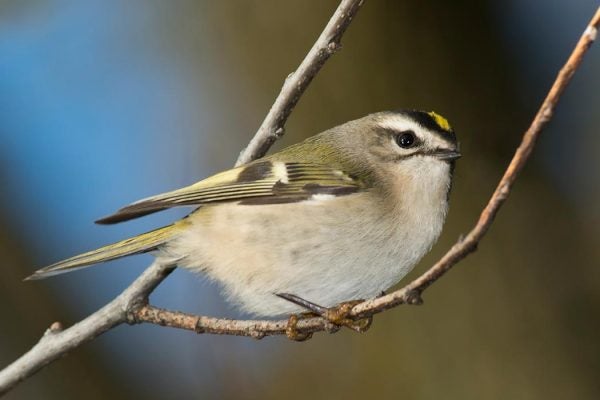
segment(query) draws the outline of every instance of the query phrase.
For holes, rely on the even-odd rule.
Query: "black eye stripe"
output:
[[[451,127],[447,127],[450,129],[443,129],[430,112],[426,112],[415,110],[398,110],[397,112],[391,114],[400,114],[416,122],[421,126],[430,131],[434,134],[447,141],[451,143],[456,143],[457,139],[453,129]]]

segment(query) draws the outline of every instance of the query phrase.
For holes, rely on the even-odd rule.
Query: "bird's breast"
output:
[[[298,307],[275,296],[274,293],[291,293],[324,306],[331,306],[346,300],[374,297],[400,280],[428,250],[439,234],[445,211],[428,209],[425,202],[412,212],[404,207],[385,207],[375,193],[364,192],[335,198],[325,197],[299,203],[263,205],[220,204],[201,209],[193,215],[191,227],[169,246],[168,252],[177,257],[183,257],[182,266],[203,273],[223,286],[228,298],[244,310],[257,315],[269,316],[302,311]]]

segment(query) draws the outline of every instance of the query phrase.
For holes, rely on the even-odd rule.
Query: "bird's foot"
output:
[[[360,333],[366,332],[370,327],[372,323],[372,316],[364,317],[366,318],[356,319],[349,317],[352,309],[358,304],[362,303],[365,300],[354,300],[341,303],[334,307],[328,308],[324,316],[329,321],[338,326],[344,326]]]
[[[285,332],[287,337],[291,340],[300,342],[305,341],[311,338],[313,334],[312,332],[299,332],[297,325],[299,320],[309,318],[315,317],[315,313],[309,312],[310,313],[295,314],[289,315],[288,321]]]
[[[324,318],[328,321],[337,326],[344,326],[360,333],[366,332],[369,328],[372,322],[372,316],[360,319],[354,319],[349,316],[351,311],[354,306],[362,302],[364,300],[355,300],[341,303],[334,307],[329,308],[321,306],[292,294],[282,293],[276,295],[308,310],[313,314],[318,315]]]

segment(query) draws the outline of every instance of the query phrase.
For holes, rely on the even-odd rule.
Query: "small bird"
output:
[[[152,251],[159,259],[202,274],[221,285],[228,300],[245,312],[258,316],[269,317],[334,307],[343,302],[376,297],[404,277],[431,247],[440,234],[446,216],[455,160],[460,157],[456,135],[446,119],[435,113],[412,110],[400,110],[375,113],[332,128],[276,153],[218,174],[186,187],[138,201],[96,222],[100,224],[118,223],[177,206],[198,206],[188,216],[168,226],[79,255],[38,270],[26,279],[38,279],[130,255]]]

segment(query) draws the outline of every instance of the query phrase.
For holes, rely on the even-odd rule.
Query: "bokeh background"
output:
[[[133,200],[188,184],[230,165],[259,125],[285,78],[303,58],[337,5],[337,1],[229,1],[3,0],[0,4],[0,198],[0,368],[30,348],[54,320],[70,325],[102,306],[127,286],[149,264],[150,256],[140,256],[44,281],[21,282],[34,269],[68,256],[159,226],[186,213],[178,209],[115,227],[96,227],[91,221]],[[561,102],[532,159],[479,251],[428,290],[422,307],[402,307],[378,316],[367,335],[344,331],[334,335],[321,334],[304,344],[273,337],[258,342],[247,338],[203,336],[152,326],[121,326],[73,352],[15,388],[6,399],[320,398],[493,399],[595,399],[600,397],[600,252],[599,248],[600,48],[592,48]],[[416,1],[368,0],[343,39],[344,49],[329,61],[292,114],[282,146],[368,112],[406,107],[436,110],[452,122],[461,140],[464,157],[458,163],[450,213],[442,238],[415,272],[422,272],[473,224],[552,81],[598,4],[597,0]],[[151,297],[156,305],[210,315],[240,316],[223,302],[215,287],[179,269]]]

